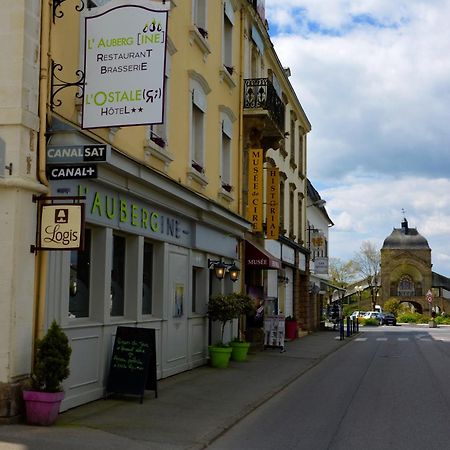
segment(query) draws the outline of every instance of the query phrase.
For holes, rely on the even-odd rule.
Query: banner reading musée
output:
[[[82,128],[92,128],[163,123],[165,56],[167,36],[167,5],[149,0],[132,0],[132,5],[125,0],[114,0],[101,7],[95,8],[85,17],[85,83],[83,105]]]

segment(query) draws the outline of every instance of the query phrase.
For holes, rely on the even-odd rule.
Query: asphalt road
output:
[[[426,327],[401,325],[396,327],[382,327],[362,329],[362,333],[350,343],[330,356],[220,437],[208,448],[214,450],[279,450],[297,449],[317,450],[328,449],[365,450],[378,449],[413,450],[417,449],[436,450],[450,449],[450,327],[431,329]]]

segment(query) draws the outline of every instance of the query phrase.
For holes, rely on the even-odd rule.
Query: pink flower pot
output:
[[[53,424],[58,416],[61,402],[64,397],[64,392],[52,392],[30,391],[23,391],[23,397],[25,402],[27,423],[31,425],[43,425],[47,426]]]

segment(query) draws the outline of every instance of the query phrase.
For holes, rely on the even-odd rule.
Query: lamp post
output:
[[[358,284],[355,288],[355,290],[358,296],[358,311],[360,311],[360,304],[362,296],[363,286],[359,285]]]

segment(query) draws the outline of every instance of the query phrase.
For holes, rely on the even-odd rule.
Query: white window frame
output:
[[[207,34],[207,0],[192,0],[192,18],[193,24],[200,30],[204,30]],[[203,36],[206,40],[207,36]]]

